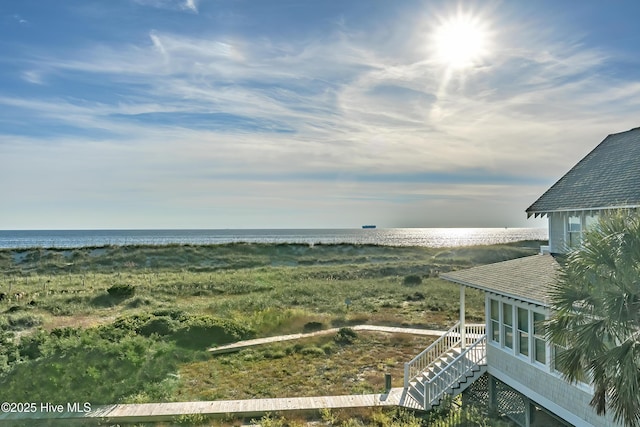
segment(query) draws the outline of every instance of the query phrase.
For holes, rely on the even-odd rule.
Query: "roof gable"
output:
[[[526,210],[528,215],[542,215],[555,211],[564,211],[627,207],[636,207],[640,205],[640,127],[624,132],[610,135],[560,179]]]

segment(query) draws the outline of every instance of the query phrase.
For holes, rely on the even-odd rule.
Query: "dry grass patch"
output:
[[[343,345],[336,343],[333,336],[318,337],[293,343],[266,346],[247,350],[236,354],[216,356],[209,360],[182,365],[180,372],[180,384],[175,394],[176,401],[240,399],[373,393],[384,391],[384,373],[391,373],[393,387],[402,387],[404,364],[431,343],[436,338],[401,334],[360,332],[354,343]]]
[[[93,327],[112,322],[117,317],[113,316],[108,316],[104,317],[95,315],[79,315],[75,316],[47,316],[45,323],[42,328],[49,331],[55,328],[73,327],[78,328],[86,328]]]

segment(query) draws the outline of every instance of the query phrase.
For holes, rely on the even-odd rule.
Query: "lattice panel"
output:
[[[496,390],[497,408],[499,412],[504,414],[521,426],[524,426],[526,422],[526,416],[525,411],[527,410],[527,406],[522,395],[507,385],[499,381],[496,381]]]

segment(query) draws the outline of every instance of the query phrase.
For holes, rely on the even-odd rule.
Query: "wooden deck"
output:
[[[398,406],[415,407],[412,398],[406,394],[403,388],[394,388],[385,394],[374,394],[330,396],[261,399],[163,403],[106,405],[93,408],[90,412],[84,413],[64,412],[55,414],[49,413],[28,413],[24,414],[8,413],[0,413],[0,425],[48,419],[53,419],[61,422],[88,421],[115,423],[122,423],[168,421],[173,421],[181,415],[198,414],[209,417],[225,417],[230,415],[236,417],[259,417],[267,413],[279,413],[289,411],[316,411],[323,408],[336,409],[388,406]]]
[[[213,354],[218,354],[239,351],[249,347],[268,344],[285,341],[301,339],[322,335],[333,334],[337,333],[340,328],[332,328],[315,332],[276,336],[249,340],[242,341],[208,349]],[[357,325],[350,328],[356,331],[367,331],[389,333],[400,333],[429,336],[440,336],[444,334],[444,331],[413,328],[392,327],[369,325]]]

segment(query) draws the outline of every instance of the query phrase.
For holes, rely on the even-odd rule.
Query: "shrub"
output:
[[[330,342],[321,346],[322,350],[328,355],[332,354],[335,350],[335,344],[331,342]]]
[[[118,329],[125,331],[131,331],[138,332],[142,326],[152,319],[152,315],[145,313],[138,314],[130,315],[120,317],[115,320],[112,325],[105,325]]]
[[[285,351],[280,349],[276,349],[278,350],[266,350],[263,354],[265,359],[279,359],[283,358],[287,355]]]
[[[151,312],[155,316],[161,317],[165,316],[170,318],[174,320],[184,320],[188,317],[184,311],[180,309],[176,308],[161,308]]]
[[[41,346],[43,344],[49,339],[49,334],[43,330],[39,330],[39,331],[33,334],[23,336],[20,340],[18,348],[19,348],[20,356],[27,359],[36,359],[42,355]]]
[[[188,425],[192,426],[197,425],[204,425],[208,418],[202,414],[195,413],[193,414],[185,414],[174,417],[174,422],[178,425]]]
[[[108,294],[113,297],[124,298],[133,296],[135,293],[135,287],[131,285],[127,284],[116,284],[107,289]]]
[[[344,327],[339,329],[339,330],[334,338],[334,341],[340,344],[350,344],[354,342],[357,337],[357,333],[353,329]]]
[[[260,420],[252,419],[251,422],[254,425],[259,425],[263,427],[285,427],[289,425],[289,424],[285,418],[281,416],[273,416],[270,414],[265,414]]]
[[[42,324],[42,318],[39,316],[24,313],[26,314],[9,316],[7,320],[9,328],[13,330],[17,330],[26,329]]]
[[[412,295],[410,295],[406,297],[406,300],[409,301],[420,301],[425,299],[425,295],[423,293],[419,292],[416,292]]]
[[[190,348],[204,348],[211,345],[217,345],[224,344],[252,337],[256,334],[251,328],[231,320],[211,317],[206,315],[200,316],[192,316],[185,322],[181,323],[180,327],[173,336],[179,345]]]
[[[403,284],[409,286],[414,286],[419,285],[422,283],[422,279],[420,276],[414,275],[409,275],[405,277],[404,276]]]
[[[82,330],[78,328],[70,327],[62,327],[60,328],[53,328],[50,332],[50,337],[59,339],[61,338],[80,337]]]
[[[307,347],[303,348],[300,352],[300,354],[310,356],[326,356],[325,351],[321,348],[314,346],[310,346],[312,347]]]
[[[144,336],[151,336],[152,334],[156,334],[161,336],[165,336],[175,332],[177,324],[178,323],[169,317],[165,316],[161,316],[150,319],[139,328],[139,333]]]
[[[323,329],[324,325],[320,322],[319,322],[314,321],[306,323],[303,327],[303,331],[306,332],[314,332]]]
[[[135,335],[139,332],[143,325],[147,323],[151,319],[151,315],[144,313],[146,314],[139,314],[119,317],[112,323],[98,326],[94,331],[99,338],[114,341],[118,341],[127,336]]]

